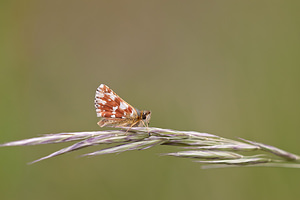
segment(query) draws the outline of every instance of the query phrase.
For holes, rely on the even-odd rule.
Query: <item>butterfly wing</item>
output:
[[[136,110],[131,105],[126,102],[115,93],[107,86],[105,84],[101,84],[97,89],[95,96],[95,105],[96,109],[97,117],[112,118],[111,120],[115,119],[119,119],[114,121],[120,121],[120,119],[131,119],[139,117],[138,116],[138,114]]]

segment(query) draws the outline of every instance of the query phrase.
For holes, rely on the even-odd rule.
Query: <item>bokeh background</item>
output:
[[[109,85],[114,91],[135,107],[153,111],[151,125],[157,127],[206,132],[233,139],[240,137],[273,145],[292,152],[300,154],[299,142],[300,84],[300,26],[299,1],[203,1],[65,1],[16,0],[1,2],[0,13],[1,18],[0,45],[1,128],[0,143],[34,137],[42,134],[75,131],[99,130],[93,101],[96,88],[102,83]],[[25,164],[69,144],[56,144],[24,147],[4,147],[0,149],[0,198],[4,200],[27,199],[158,199],[239,199],[298,199],[300,195],[299,185],[300,169],[262,168],[234,168],[202,170],[198,164],[186,159],[159,156],[159,153],[176,151],[176,147],[157,147],[143,151],[128,152],[117,155],[107,155],[90,158],[78,158],[79,155],[101,148],[94,147],[54,158],[32,165]]]

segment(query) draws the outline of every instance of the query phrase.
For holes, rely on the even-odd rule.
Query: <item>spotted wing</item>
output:
[[[115,93],[107,86],[105,84],[101,84],[97,89],[95,96],[95,105],[96,109],[97,117],[112,118],[126,119],[127,118],[134,118],[138,117],[137,111],[130,105],[121,98]]]

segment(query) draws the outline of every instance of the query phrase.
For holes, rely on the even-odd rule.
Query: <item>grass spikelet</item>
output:
[[[103,148],[97,151],[86,154],[82,156],[93,156],[107,154],[117,154],[123,152],[135,150],[142,150],[154,147],[160,145],[165,145],[172,146],[173,150],[177,146],[177,152],[164,153],[163,156],[172,156],[192,159],[197,163],[202,164],[203,168],[238,167],[250,166],[277,167],[281,167],[300,168],[299,156],[280,149],[276,147],[243,139],[237,140],[233,140],[207,133],[203,133],[192,131],[181,131],[151,127],[132,127],[130,131],[122,130],[95,131],[83,132],[77,132],[50,134],[38,137],[10,142],[5,143],[0,145],[0,147],[11,146],[20,146],[37,145],[68,142],[73,141],[78,141],[73,144],[32,162],[30,164],[87,147],[105,144],[111,144],[115,146],[107,148]]]

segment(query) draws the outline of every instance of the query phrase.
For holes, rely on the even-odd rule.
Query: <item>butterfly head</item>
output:
[[[151,117],[151,111],[145,110],[141,111],[140,112],[140,116],[141,118],[145,123],[146,124],[148,125]]]

